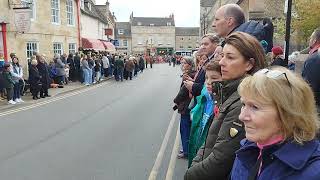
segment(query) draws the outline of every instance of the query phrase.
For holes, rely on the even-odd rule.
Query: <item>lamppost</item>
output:
[[[292,4],[292,0],[286,0],[285,5],[286,21],[286,27],[285,44],[285,59],[287,63],[288,61],[289,52],[290,38],[291,21]]]

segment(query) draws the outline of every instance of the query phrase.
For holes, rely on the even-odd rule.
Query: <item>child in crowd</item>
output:
[[[70,68],[68,64],[66,64],[65,67],[65,84],[68,84],[69,82],[69,80]]]
[[[6,90],[7,94],[7,98],[8,104],[13,104],[13,105],[17,103],[14,101],[13,100],[13,92],[14,94],[13,90],[15,82],[13,80],[12,75],[10,71],[11,71],[11,66],[10,64],[6,64],[5,63],[4,68],[2,75],[3,73],[3,79],[4,87]]]
[[[212,61],[207,64],[205,68],[206,72],[206,77],[205,75],[206,80],[200,95],[197,98],[197,103],[195,107],[191,111],[191,121],[192,121],[190,134],[189,145],[188,159],[189,163],[188,162],[188,167],[190,167],[193,159],[196,155],[197,152],[204,143],[206,139],[207,133],[214,116],[215,116],[214,111],[215,104],[216,104],[214,99],[213,94],[218,92],[213,92],[213,87],[216,82],[222,81],[221,69],[218,61]]]

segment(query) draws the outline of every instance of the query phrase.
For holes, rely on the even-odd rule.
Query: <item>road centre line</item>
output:
[[[161,166],[163,160],[164,154],[165,151],[169,140],[169,138],[171,134],[175,120],[177,115],[177,111],[174,111],[174,112],[170,121],[169,125],[162,143],[153,167],[150,173],[148,180],[156,180],[158,172]]]
[[[165,180],[172,180],[173,177],[176,164],[177,156],[179,150],[180,140],[180,129],[179,127],[181,126],[178,126],[176,135],[175,140],[175,141],[172,151],[170,160]]]
[[[55,97],[46,101],[41,102],[27,106],[16,109],[10,110],[0,113],[0,117],[8,115],[19,112],[31,109],[37,107],[45,105],[59,100],[65,99],[69,97],[70,97],[86,92],[100,87],[104,85],[110,84],[110,82],[109,82],[101,84],[97,85],[96,85],[92,87],[81,90],[78,90],[74,92],[71,92],[67,94],[57,97]]]

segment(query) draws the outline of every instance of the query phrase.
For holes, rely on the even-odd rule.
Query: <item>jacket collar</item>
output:
[[[299,170],[303,168],[312,157],[319,157],[320,159],[319,141],[317,140],[311,140],[313,141],[306,142],[302,145],[297,144],[292,141],[287,141],[277,150],[273,153],[278,159],[292,168],[296,170]],[[240,143],[242,147],[236,153],[236,154],[240,154],[244,153],[248,151],[252,152],[252,150],[256,150],[257,154],[259,151],[258,149],[257,144],[246,139],[245,139],[240,142]],[[245,158],[241,158],[242,161]]]

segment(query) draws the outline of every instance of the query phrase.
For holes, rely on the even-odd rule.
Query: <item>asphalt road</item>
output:
[[[36,106],[30,105],[10,113],[0,112],[0,180],[125,180],[129,179],[140,180],[148,179],[151,172],[156,172],[156,179],[182,179],[187,164],[186,160],[179,160],[171,158],[172,150],[176,148],[174,145],[179,121],[179,114],[175,117],[172,108],[172,100],[178,91],[181,80],[179,76],[180,72],[178,65],[174,68],[165,64],[155,65],[153,69],[148,69],[131,81],[117,82],[110,80],[104,83],[78,91],[58,96]],[[159,152],[164,143],[166,148],[162,149],[163,157],[159,159]],[[167,134],[169,138],[167,144],[164,140]],[[168,169],[169,165],[173,160],[174,166]],[[169,178],[167,174],[168,170],[173,172]],[[173,129],[168,132],[171,123]]]

